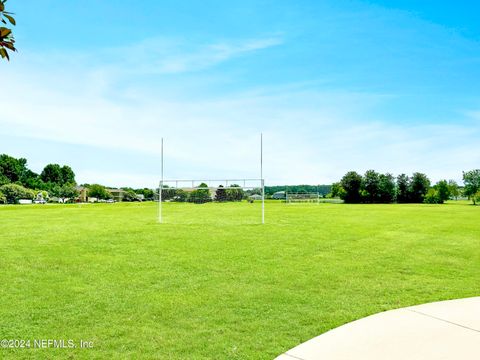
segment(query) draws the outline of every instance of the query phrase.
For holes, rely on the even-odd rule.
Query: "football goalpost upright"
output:
[[[198,190],[204,190],[208,194],[214,194],[219,189],[233,192],[236,190],[260,190],[261,194],[261,223],[265,224],[265,182],[263,176],[263,134],[260,134],[260,178],[256,179],[187,179],[164,179],[164,138],[161,139],[161,179],[159,183],[158,198],[158,223],[164,223],[163,212],[163,208],[162,204],[166,199],[162,198],[164,190],[166,191],[171,190],[175,191],[182,190],[187,193]]]

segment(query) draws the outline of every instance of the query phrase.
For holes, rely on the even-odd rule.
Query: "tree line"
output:
[[[423,203],[440,204],[449,199],[464,196],[472,200],[475,205],[480,199],[480,170],[473,170],[463,173],[463,177],[464,187],[462,188],[453,180],[441,180],[432,186],[430,179],[425,174],[417,172],[410,176],[402,174],[395,177],[390,173],[383,174],[369,169],[363,176],[353,170],[345,174],[339,182],[332,184],[331,197],[339,197],[347,203]]]
[[[202,183],[190,191],[186,191],[185,189],[173,188],[162,188],[162,201],[187,202],[201,204],[214,201],[217,202],[240,201],[246,198],[248,194],[237,184],[233,184],[228,188],[224,188],[221,184],[216,190],[213,197],[206,183]]]
[[[98,184],[83,184],[78,188],[75,178],[75,174],[71,167],[66,165],[53,164],[49,164],[45,166],[40,174],[36,173],[28,168],[26,159],[13,157],[6,154],[0,154],[0,204],[5,203],[16,203],[21,199],[34,200],[40,193],[43,199],[53,198],[68,199],[71,201],[76,201],[80,194],[79,189],[85,188],[89,196],[102,200],[112,199],[113,196],[106,186]],[[137,201],[139,194],[143,195],[145,200],[154,200],[154,190],[146,188],[140,189],[122,188],[124,191],[122,201]]]
[[[15,158],[6,154],[0,154],[0,203],[15,203],[20,199],[34,199],[38,193],[47,194],[61,198],[72,198],[78,196],[78,192],[76,188],[75,175],[72,169],[68,165],[50,164],[46,165],[40,174],[35,173],[27,167],[27,160],[24,158]]]

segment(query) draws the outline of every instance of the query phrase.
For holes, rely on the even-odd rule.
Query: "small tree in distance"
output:
[[[450,194],[450,196],[456,200],[457,200],[460,195],[460,191],[459,186],[456,181],[452,180],[449,180],[448,183],[449,190]]]
[[[422,203],[424,200],[424,198],[428,191],[430,187],[430,181],[426,175],[422,173],[413,173],[409,187],[410,198],[412,202],[417,203]]]
[[[244,196],[244,192],[242,188],[237,184],[233,184],[230,188],[226,190],[227,201],[239,201],[243,200]]]
[[[402,174],[397,177],[397,187],[396,192],[397,192],[396,196],[398,204],[399,203],[405,203],[409,202],[409,187],[410,179],[406,174]]]
[[[362,176],[358,174],[358,173],[354,171],[350,171],[342,178],[340,183],[342,188],[344,189],[343,200],[347,203],[361,203],[361,194],[360,192],[362,188]]]
[[[450,198],[450,191],[447,180],[440,180],[434,187],[437,192],[439,203],[442,203],[446,201]]]
[[[191,202],[195,203],[200,204],[206,203],[212,201],[208,187],[208,185],[204,183],[201,183],[198,187],[198,188],[191,192],[188,198],[188,201]]]
[[[223,202],[227,201],[227,194],[225,189],[221,184],[218,189],[216,191],[215,197],[215,201],[219,202]]]
[[[477,197],[479,197],[478,191],[479,193],[480,189],[480,169],[475,169],[477,170],[473,170],[466,172],[463,173],[463,179],[465,187],[464,190],[464,194],[472,200],[474,205],[476,205]]]
[[[380,185],[380,176],[376,171],[372,170],[368,170],[365,174],[363,180],[363,188],[365,191],[363,196],[366,202],[373,203],[377,203],[380,197],[379,195]]]
[[[390,203],[394,201],[396,193],[395,192],[395,179],[393,175],[388,173],[386,174],[380,174],[379,177],[379,197],[378,201],[382,203]]]

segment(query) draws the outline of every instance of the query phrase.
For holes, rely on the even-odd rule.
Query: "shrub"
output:
[[[220,186],[216,191],[215,197],[215,201],[219,202],[223,202],[227,201],[227,195],[226,191],[221,184]]]
[[[1,192],[0,193],[0,204],[4,204],[7,203],[7,199],[5,195]]]
[[[188,202],[197,203],[197,204],[201,204],[212,201],[208,187],[208,185],[204,183],[203,183],[198,186],[198,189],[195,190],[190,193],[188,197]]]
[[[16,184],[6,184],[0,187],[0,192],[2,192],[6,198],[7,203],[14,204],[18,202],[18,200],[23,199],[33,200],[35,197],[35,192],[20,185]]]
[[[424,203],[431,204],[439,204],[443,203],[443,200],[442,200],[438,190],[432,188],[428,190],[428,191],[424,198]]]
[[[179,202],[186,202],[188,198],[188,194],[185,190],[181,189],[176,189],[175,192],[173,199],[174,201]]]
[[[229,201],[242,201],[245,196],[245,194],[242,188],[240,188],[240,186],[236,184],[232,184],[230,188],[226,190],[226,200]]]

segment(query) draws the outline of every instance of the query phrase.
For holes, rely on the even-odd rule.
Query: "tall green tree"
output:
[[[59,185],[63,184],[63,176],[61,167],[57,164],[49,164],[44,167],[44,168],[40,176],[43,182],[48,183]]]
[[[27,159],[21,158],[17,159],[13,157],[6,154],[0,154],[0,185],[10,183],[14,183],[20,181],[22,175],[26,170]]]
[[[340,183],[345,192],[344,192],[343,196],[343,200],[347,203],[361,203],[361,196],[362,182],[363,180],[361,175],[354,171],[350,171],[341,179]]]
[[[447,181],[445,180],[440,180],[434,187],[434,188],[437,192],[438,202],[442,203],[446,201],[450,198],[450,189]]]
[[[62,186],[66,184],[75,184],[75,175],[71,167],[66,165],[62,166],[58,164],[47,164],[40,175],[40,179],[45,183],[53,185],[58,185]]]
[[[473,202],[474,206],[476,204],[477,198],[477,194],[480,190],[480,169],[477,169],[466,172],[463,172],[464,192],[465,196],[469,197]]]
[[[363,178],[363,184],[364,196],[363,194],[364,201],[371,203],[375,203],[379,201],[380,196],[379,192],[380,188],[380,174],[373,170],[368,170],[365,174]]]
[[[65,184],[75,184],[75,175],[71,167],[66,165],[65,165],[60,168],[61,173],[62,185]]]
[[[16,22],[14,18],[12,13],[6,11],[5,6],[7,0],[0,0],[0,55],[2,59],[5,58],[8,60],[10,59],[9,55],[9,51],[16,52],[15,44],[15,40],[11,28],[6,26],[12,25],[15,26]]]
[[[451,197],[457,200],[460,195],[460,190],[459,186],[455,180],[449,180],[448,183],[449,190]]]
[[[379,192],[378,201],[382,203],[390,203],[395,201],[395,197],[396,193],[395,188],[396,188],[394,175],[388,173],[386,174],[379,174],[379,187],[378,194]]]
[[[6,154],[0,154],[0,185],[10,183],[19,183],[24,186],[28,188],[35,189],[45,189],[45,185],[38,175],[27,167],[27,160],[24,158],[15,158]]]
[[[430,181],[425,174],[417,172],[413,174],[409,187],[409,197],[411,202],[416,203],[424,203],[424,198],[430,188]]]
[[[396,194],[396,198],[398,203],[405,203],[409,202],[409,195],[410,179],[406,174],[402,174],[398,176],[397,177]]]

